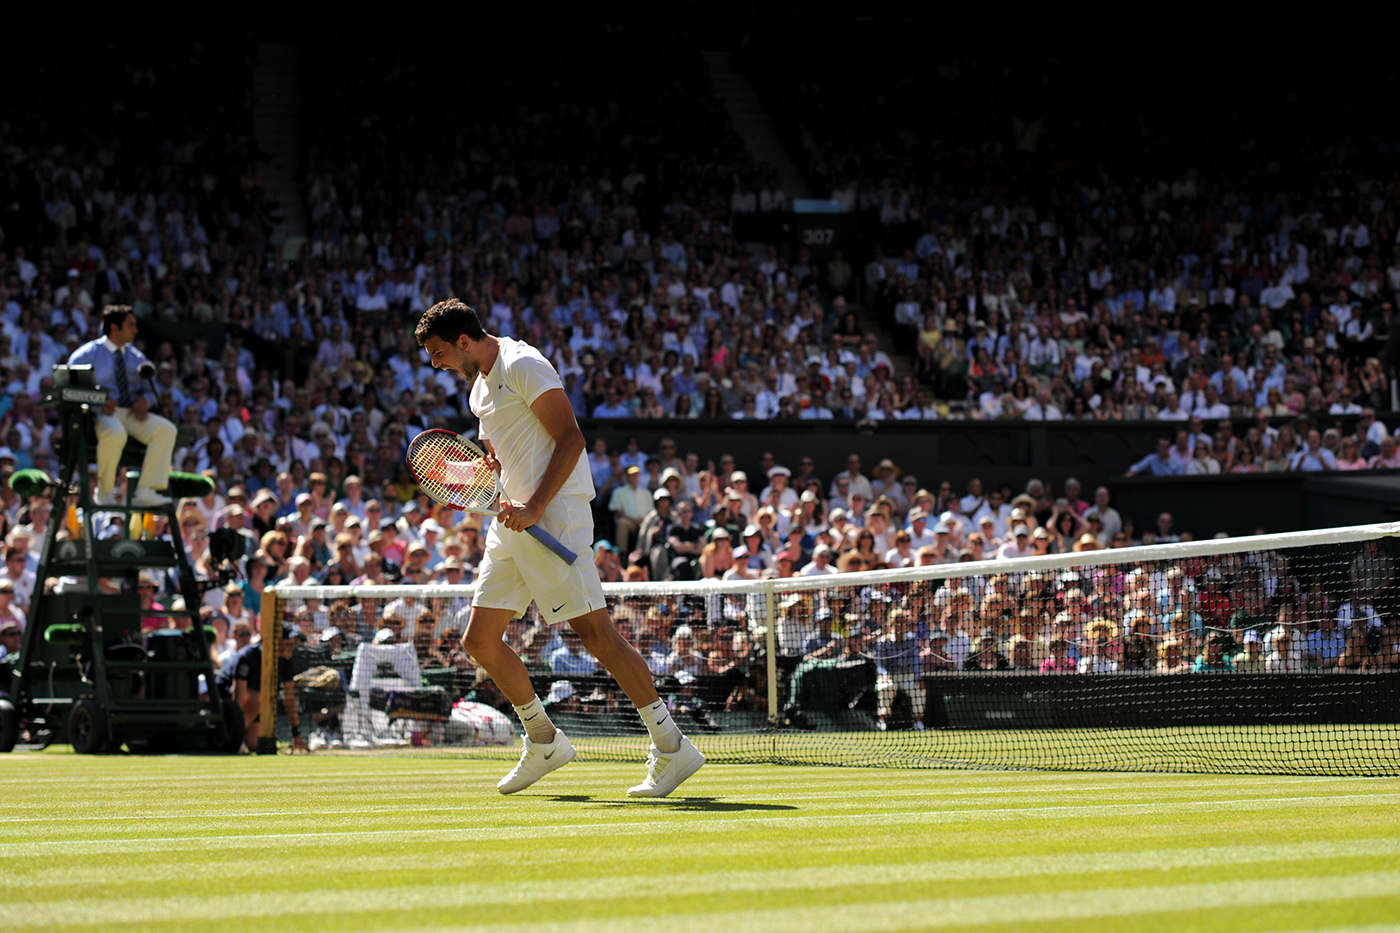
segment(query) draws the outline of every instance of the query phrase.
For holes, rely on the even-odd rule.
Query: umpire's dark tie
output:
[[[119,395],[118,406],[130,408],[133,402],[128,371],[125,363],[124,348],[118,347],[114,352],[116,372],[115,376]]]

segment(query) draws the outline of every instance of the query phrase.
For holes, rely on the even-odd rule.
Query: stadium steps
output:
[[[746,77],[731,64],[729,53],[721,51],[706,51],[703,56],[716,95],[723,103],[739,135],[757,164],[768,163],[778,175],[781,185],[789,200],[811,198],[810,191],[775,130],[771,117]]]
[[[284,257],[294,258],[307,234],[301,186],[298,179],[301,174],[303,140],[301,129],[303,103],[301,57],[300,48],[288,45],[260,45],[254,78],[255,90],[254,123],[258,147],[271,156],[263,171],[265,189],[269,199],[276,202],[276,225],[269,239],[273,245],[282,247]]]

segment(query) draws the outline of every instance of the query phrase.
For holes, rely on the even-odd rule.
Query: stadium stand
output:
[[[546,49],[487,94],[441,93],[466,81],[453,60],[389,50],[375,38],[326,34],[306,46],[305,241],[271,242],[282,207],[267,199],[250,115],[255,46],[212,39],[192,53],[149,44],[122,49],[109,94],[86,93],[89,79],[52,63],[25,79],[45,91],[20,105],[4,127],[0,364],[7,377],[0,426],[15,468],[50,458],[52,426],[34,407],[52,365],[92,333],[104,302],[131,303],[158,371],[162,413],[191,431],[175,466],[212,474],[217,492],[180,508],[201,574],[205,532],[227,525],[250,538],[248,582],[208,596],[209,617],[226,621],[230,651],[270,583],[470,583],[482,528],[420,498],[401,462],[404,442],[433,423],[471,431],[464,384],[428,367],[409,337],[413,315],[450,294],[474,303],[494,331],[534,341],[554,360],[589,433],[667,422],[828,421],[853,433],[884,421],[1062,419],[1161,422],[1166,448],[1120,468],[1157,474],[1396,466],[1389,325],[1400,284],[1395,181],[1381,169],[1394,150],[1374,136],[1280,148],[1279,132],[1202,159],[1152,121],[1134,129],[1144,157],[1104,145],[1122,130],[1106,116],[1082,132],[1043,96],[1013,116],[1009,87],[1028,83],[985,62],[953,61],[932,75],[947,135],[914,118],[926,93],[907,64],[818,85],[790,78],[801,51],[762,42],[741,55],[812,187],[854,218],[853,251],[816,260],[785,232],[771,170],[748,155],[708,84],[703,58],[678,48],[598,35],[587,48]],[[722,448],[696,450],[678,440],[593,450],[604,580],[680,580],[957,562],[1000,553],[1051,554],[1191,538],[1164,510],[1143,528],[1067,476],[1010,489],[995,475],[957,487],[923,466],[841,459],[838,471],[794,449],[747,463]],[[2,484],[6,543],[36,553],[48,506],[15,499]],[[16,604],[37,569],[14,565]],[[686,498],[697,512],[676,528],[669,509]],[[51,100],[74,101],[56,123]]]

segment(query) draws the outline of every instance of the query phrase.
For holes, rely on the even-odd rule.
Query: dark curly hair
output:
[[[473,340],[484,339],[486,333],[474,309],[459,299],[451,298],[436,304],[422,315],[415,328],[415,338],[421,347],[427,339],[434,336],[450,344],[455,344],[460,336],[464,334]]]

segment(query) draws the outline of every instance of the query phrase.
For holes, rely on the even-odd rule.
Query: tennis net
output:
[[[898,766],[1377,775],[1400,775],[1400,524],[1388,524],[890,570],[762,579],[607,585],[612,616],[649,662],[677,720],[712,761]],[[276,621],[295,622],[308,638],[296,654],[300,702],[316,748],[415,749],[514,757],[517,727],[509,705],[457,645],[473,592],[469,586],[277,587],[264,600],[263,638],[278,638]],[[532,607],[505,635],[523,656],[551,715],[587,757],[635,761],[646,747],[645,730],[633,707],[564,627],[544,627]]]

